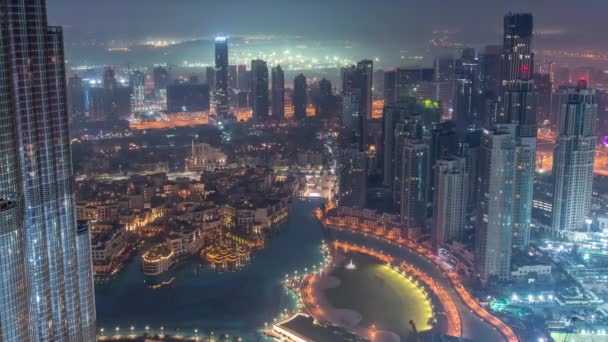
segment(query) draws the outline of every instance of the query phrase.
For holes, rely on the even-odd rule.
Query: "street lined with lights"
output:
[[[316,216],[325,227],[334,227],[340,229],[345,229],[353,232],[365,234],[365,236],[375,237],[377,239],[381,239],[389,243],[398,245],[416,253],[435,265],[439,269],[443,272],[462,301],[467,307],[479,317],[499,331],[507,341],[512,342],[520,341],[511,328],[480,305],[471,295],[463,285],[458,274],[446,265],[431,251],[427,248],[410,240],[393,236],[387,237],[384,232],[379,233],[375,231],[359,226],[352,226],[333,222],[325,215],[329,209],[325,211],[317,209]],[[333,207],[329,204],[328,208]]]

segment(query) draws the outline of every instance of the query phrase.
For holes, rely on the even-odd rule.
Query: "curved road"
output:
[[[481,318],[469,308],[462,298],[468,298],[469,306],[474,299],[465,296],[461,297],[467,291],[459,291],[459,294],[446,273],[426,258],[407,247],[381,237],[355,230],[328,226],[327,230],[332,239],[379,250],[392,256],[397,259],[401,259],[431,276],[441,285],[452,299],[460,315],[462,326],[462,337],[476,341],[490,341],[494,342],[507,340],[503,334]]]

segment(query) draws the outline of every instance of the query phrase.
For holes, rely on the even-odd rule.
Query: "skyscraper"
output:
[[[237,89],[238,89],[242,91],[249,90],[251,87],[250,81],[251,81],[248,76],[247,67],[245,64],[241,64],[237,65]]]
[[[298,74],[294,79],[293,101],[294,111],[294,115],[296,119],[301,120],[306,119],[307,97],[307,82],[306,77],[302,74]]]
[[[76,236],[76,252],[78,283],[78,288],[80,300],[81,319],[84,341],[91,337],[96,337],[95,323],[96,319],[94,291],[94,285],[92,263],[91,246],[90,221],[77,221]]]
[[[372,102],[373,62],[369,60],[362,60],[356,66],[352,66],[342,69],[342,86],[343,108],[343,127],[346,120],[350,122],[348,124],[349,130],[348,134],[354,137],[353,143],[356,144],[361,151],[365,150],[367,133],[367,121],[371,118],[372,112]]]
[[[267,63],[262,60],[252,60],[251,64],[252,72],[252,76],[253,118],[260,121],[266,121],[269,117],[269,79]]]
[[[372,118],[372,99],[373,77],[373,62],[370,60],[362,60],[357,63],[357,68],[359,79],[359,88],[361,92],[361,100],[360,105],[362,110],[365,114],[365,119],[368,120]]]
[[[272,104],[272,116],[273,120],[282,120],[284,117],[285,96],[284,81],[284,73],[282,68],[278,65],[272,69]]]
[[[145,101],[145,74],[140,71],[135,71],[130,75],[129,80],[129,85],[131,88],[131,96],[132,102],[131,106],[135,111],[139,110],[144,107]]]
[[[510,266],[512,251],[513,224],[516,168],[515,124],[501,126],[491,131],[485,131],[482,138],[481,157],[482,173],[480,177],[482,181],[480,206],[475,238],[475,267],[483,284],[493,280],[498,281],[508,281],[510,277]]]
[[[531,73],[534,69],[534,55],[531,48],[533,29],[533,18],[532,14],[518,14],[508,13],[504,18],[503,50],[501,55],[500,70],[500,76],[502,91],[497,95],[501,96],[504,91],[519,78],[521,71],[525,70]]]
[[[456,127],[453,120],[449,120],[441,123],[435,124],[430,132],[430,138],[429,145],[430,149],[429,162],[430,167],[434,168],[438,160],[458,155],[459,151],[459,138],[456,131]],[[434,198],[435,188],[435,178],[433,175],[430,179],[428,198],[429,196],[429,202],[432,202]]]
[[[228,39],[225,37],[215,37],[215,97],[214,99],[216,108],[216,112],[220,117],[224,117],[228,116],[229,110],[228,74],[229,65],[228,56]]]
[[[401,223],[407,227],[425,228],[427,196],[430,177],[430,161],[429,156],[430,152],[429,145],[425,143],[420,139],[405,138],[403,149],[403,153],[401,171]]]
[[[552,89],[553,87],[550,74],[534,74],[533,78],[534,82],[535,91],[538,97],[537,105],[538,111],[538,122],[543,122],[551,119],[552,97]]]
[[[448,243],[455,241],[462,241],[466,219],[466,211],[468,192],[468,182],[469,176],[466,170],[466,163],[464,158],[455,158],[450,157],[438,160],[434,167],[434,182],[433,217],[432,232],[433,230],[433,241],[436,247],[440,247]]]
[[[327,118],[336,113],[336,103],[335,98],[333,94],[332,85],[330,81],[324,78],[318,82],[319,92],[317,101],[316,106],[316,115],[320,117]]]
[[[75,76],[69,78],[67,87],[68,103],[68,112],[72,120],[78,118],[83,119],[86,111],[85,102],[85,92],[83,80],[77,75],[73,75]]]
[[[160,93],[165,91],[170,81],[170,76],[168,71],[165,67],[159,66],[158,66],[153,69],[154,88],[157,95],[160,95]]]
[[[395,151],[396,141],[400,135],[398,137],[397,127],[397,123],[402,121],[407,115],[407,111],[405,107],[399,106],[385,106],[383,110],[383,158],[383,184],[386,186],[392,186],[394,181],[395,176],[394,173],[395,169],[394,167],[396,159]]]
[[[418,84],[422,82],[433,82],[435,79],[435,70],[431,68],[410,67],[412,68],[397,68],[396,73],[395,102],[403,101],[406,97],[416,97],[416,89]]]
[[[104,109],[103,107],[104,117],[106,121],[116,122],[119,118],[118,109],[118,100],[117,93],[118,85],[114,69],[110,68],[106,68],[103,73],[103,77],[102,84],[104,92],[104,102],[103,100]]]
[[[95,321],[92,288],[84,289],[78,274],[80,266],[90,271],[91,265],[79,265],[77,251],[77,228],[74,210],[74,194],[65,89],[66,85],[62,33],[61,28],[47,26],[45,1],[21,0],[3,1],[0,7],[0,66],[1,70],[0,91],[3,104],[0,108],[0,121],[3,126],[0,147],[3,153],[0,177],[2,197],[0,228],[0,261],[3,271],[0,286],[0,341],[95,341],[94,328]],[[89,317],[85,322],[84,315]]]
[[[532,200],[536,159],[536,146],[537,126],[536,122],[537,108],[537,98],[534,88],[534,81],[525,79],[526,75],[512,84],[505,93],[504,100],[505,115],[508,123],[515,125],[516,163],[516,171],[514,184],[513,225],[513,246],[520,248],[525,247],[529,244],[532,206]]]
[[[238,85],[238,76],[237,65],[229,65],[228,70],[228,85],[229,93],[232,93],[237,89]]]
[[[553,165],[554,185],[552,235],[559,236],[565,232],[581,228],[590,211],[593,181],[593,171],[595,155],[596,129],[596,120],[598,107],[595,89],[587,89],[586,79],[580,79],[577,87],[573,87],[567,90],[567,96],[562,104],[558,123],[557,137],[553,155]]]
[[[477,129],[466,132],[459,147],[458,155],[465,157],[467,171],[469,175],[469,181],[467,210],[469,213],[473,213],[479,209],[479,201],[481,189],[481,179],[480,175],[484,166],[481,163],[481,144],[483,131],[481,129]]]
[[[393,203],[396,208],[401,208],[402,199],[403,167],[405,165],[404,160],[404,150],[407,139],[413,139],[417,141],[422,141],[423,137],[423,127],[421,115],[412,111],[413,103],[405,104],[404,102],[403,106],[406,106],[406,116],[397,121],[395,131],[394,152],[393,177]]]
[[[397,73],[396,69],[392,69],[385,72],[384,79],[384,102],[385,106],[390,106],[396,104],[396,93],[397,77]]]
[[[476,119],[474,116],[474,104],[473,100],[474,92],[473,81],[468,77],[457,77],[454,81],[454,91],[455,89],[454,98],[453,117],[455,120],[457,131],[462,135],[468,128],[476,123]]]
[[[486,46],[481,56],[482,89],[498,97],[501,82],[500,79],[500,70],[502,47],[499,45],[491,45]]]
[[[338,165],[338,204],[342,206],[348,206],[362,209],[365,208],[367,193],[367,157],[365,152],[360,151],[356,148],[345,148],[339,150]]]

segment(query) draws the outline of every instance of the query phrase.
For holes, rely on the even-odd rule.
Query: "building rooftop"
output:
[[[323,342],[346,341],[369,341],[353,334],[348,333],[340,328],[315,322],[313,318],[304,314],[298,314],[276,325],[278,329],[308,341]]]
[[[151,248],[143,254],[142,258],[146,261],[154,261],[158,259],[163,258],[169,257],[172,253],[172,252],[165,244],[161,244],[155,246]]]

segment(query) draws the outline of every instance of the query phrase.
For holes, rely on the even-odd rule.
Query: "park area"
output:
[[[339,262],[321,282],[324,286],[323,302],[328,306],[324,311],[334,312],[333,317],[342,316],[341,320],[338,324],[359,332],[366,331],[368,336],[385,335],[381,340],[406,341],[414,337],[414,329],[419,332],[431,329],[432,308],[422,291],[410,280],[372,256],[358,253],[349,253],[339,258]]]

